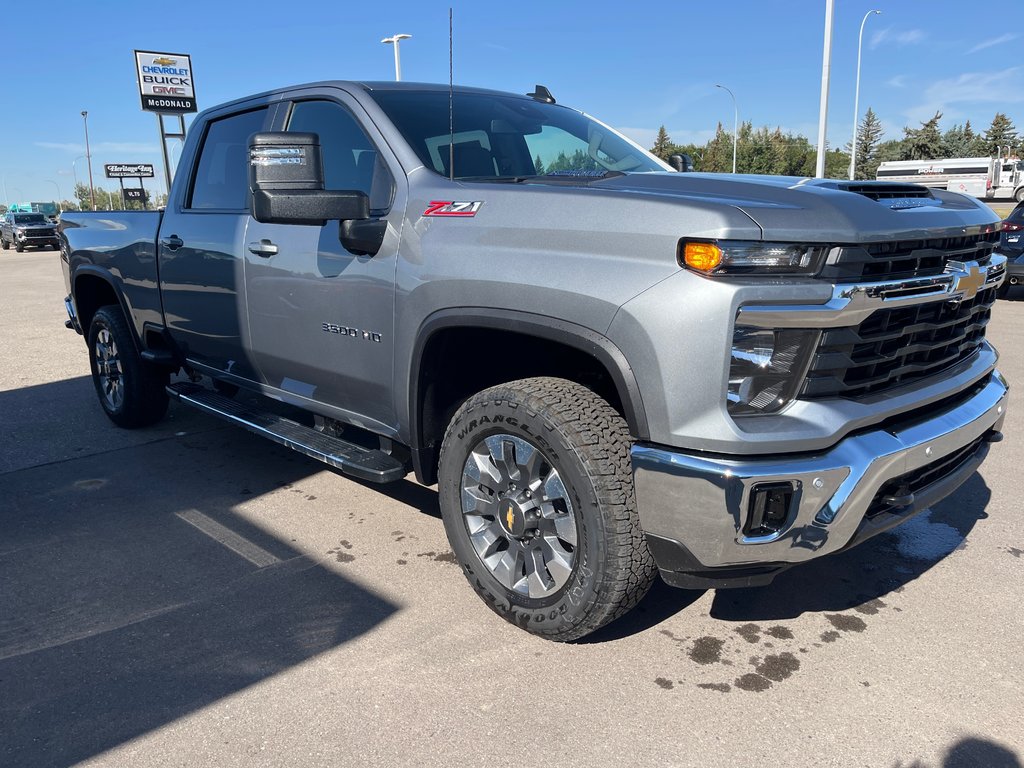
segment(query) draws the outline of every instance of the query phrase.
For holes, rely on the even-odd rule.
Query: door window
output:
[[[365,192],[369,197],[371,210],[379,213],[390,208],[393,196],[393,181],[387,167],[376,148],[352,114],[344,107],[336,102],[317,100],[294,103],[288,125],[288,131],[317,133],[320,138],[325,184],[327,190],[355,190]]]
[[[268,109],[264,108],[241,113],[210,122],[203,140],[188,207],[194,209],[244,210],[248,208],[248,143],[250,136],[263,130]]]

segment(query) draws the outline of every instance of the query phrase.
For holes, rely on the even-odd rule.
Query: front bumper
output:
[[[845,549],[903,521],[951,493],[974,472],[987,454],[989,443],[999,439],[1007,401],[1007,384],[998,372],[993,372],[981,385],[936,413],[935,408],[891,426],[860,431],[823,452],[747,460],[688,453],[648,444],[636,444],[631,451],[639,517],[652,552],[667,583],[696,588],[755,585],[769,582],[778,572],[793,565]],[[789,483],[793,491],[786,521],[771,535],[747,535],[752,496],[760,485]],[[893,498],[885,489],[890,480],[913,478],[915,473],[928,478],[928,484],[901,498],[902,503],[879,510],[881,494]]]
[[[51,246],[55,248],[59,247],[59,241],[56,235],[50,236],[28,236],[21,234],[16,234],[14,242],[27,247],[40,247]]]

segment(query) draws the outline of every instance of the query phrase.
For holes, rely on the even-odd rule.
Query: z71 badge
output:
[[[482,205],[482,201],[431,201],[422,216],[429,216],[474,217]]]

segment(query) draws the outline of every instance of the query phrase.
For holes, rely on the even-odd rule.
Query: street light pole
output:
[[[394,44],[395,80],[397,81],[401,81],[401,71],[399,45],[400,41],[404,39],[410,39],[412,36],[408,34],[396,34],[396,35],[382,39],[381,42],[385,44]]]
[[[881,10],[871,10],[863,17],[858,40],[858,50],[855,93],[855,100],[853,124],[853,130],[851,146],[851,159],[849,173],[849,179],[854,181],[857,147],[859,108],[859,94],[861,67],[861,60],[863,33],[866,22],[871,15],[881,14]]]
[[[830,65],[834,11],[834,0],[826,0],[822,74],[819,111],[819,127],[816,166],[816,178],[824,178],[827,128],[827,113],[830,76]]]
[[[734,119],[733,148],[732,173],[736,175],[737,169],[737,152],[738,130],[738,108],[736,99],[732,91],[723,85],[716,84],[715,87],[720,88],[728,92],[732,98],[734,105]]]
[[[59,185],[55,180],[49,179],[45,179],[49,183],[53,183],[57,191],[57,201],[58,211],[62,213],[62,196]]]
[[[90,189],[90,200],[93,212],[96,210],[95,191],[93,181],[91,162],[91,156],[89,144],[88,126],[87,121],[88,112],[84,109],[81,113],[83,119],[85,130],[86,152],[85,156],[87,160]]]
[[[76,164],[78,159],[85,159],[85,155],[79,156],[74,159],[72,164],[73,174],[76,189],[78,184]]]

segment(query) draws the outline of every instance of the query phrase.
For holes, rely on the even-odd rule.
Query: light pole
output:
[[[90,200],[93,212],[96,210],[95,195],[92,172],[87,119],[88,113],[85,109],[81,113],[83,119],[85,131],[86,151],[85,157],[87,160],[90,190]]]
[[[74,159],[72,164],[73,174],[75,184],[76,188],[78,184],[76,165],[78,159],[85,159],[85,155],[79,156]]]
[[[401,71],[399,45],[400,41],[404,39],[410,39],[412,35],[406,34],[396,34],[396,35],[382,39],[381,42],[385,44],[394,44],[395,76],[396,81],[401,81]]]
[[[830,80],[830,66],[834,12],[834,0],[826,0],[823,54],[822,77],[819,110],[819,126],[815,178],[824,178],[826,158],[827,111]]]
[[[853,136],[851,144],[851,157],[849,173],[849,179],[854,181],[857,147],[858,126],[859,112],[859,93],[861,66],[861,58],[863,34],[866,22],[871,15],[877,15],[882,12],[879,10],[870,10],[863,18],[860,28],[858,43],[858,50],[855,93],[855,101],[853,123]]]
[[[62,197],[59,185],[55,180],[49,179],[45,179],[49,183],[53,183],[57,191],[57,198],[56,202],[58,207],[58,211],[62,213]]]
[[[728,92],[732,98],[734,105],[734,121],[733,144],[733,150],[732,173],[736,175],[737,169],[737,151],[738,129],[738,108],[735,96],[731,90],[725,86],[717,83],[715,87],[722,89]]]

